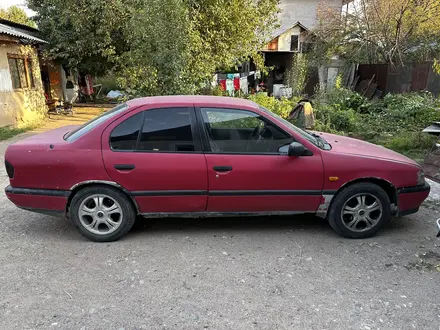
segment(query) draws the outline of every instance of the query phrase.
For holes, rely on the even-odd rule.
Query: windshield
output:
[[[124,103],[119,105],[95,118],[83,124],[83,125],[68,133],[64,136],[64,140],[71,141],[76,139],[88,132],[100,124],[108,119],[117,115],[124,111],[128,108],[128,105]]]
[[[318,139],[318,138],[311,134],[294,125],[280,116],[272,112],[264,107],[260,105],[259,108],[263,111],[270,115],[270,116],[275,117],[297,133],[301,135],[304,138],[316,146],[320,148],[323,148],[322,144]]]

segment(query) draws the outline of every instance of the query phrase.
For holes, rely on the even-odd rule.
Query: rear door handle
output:
[[[115,169],[123,171],[129,171],[135,169],[135,165],[133,164],[115,164],[114,167]]]
[[[232,166],[214,166],[213,169],[214,170],[218,172],[225,172],[230,171],[232,170]]]

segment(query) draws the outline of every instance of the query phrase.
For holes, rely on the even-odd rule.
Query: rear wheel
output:
[[[332,203],[328,217],[329,223],[334,230],[345,237],[352,238],[366,238],[375,235],[391,217],[391,212],[390,201],[385,191],[380,187],[374,184],[365,182],[354,184],[345,188],[337,194]]]
[[[70,211],[72,221],[81,234],[92,241],[101,242],[108,242],[117,240],[128,232],[133,225],[136,217],[136,213],[130,200],[124,193],[114,188],[108,187],[87,187],[77,193],[72,199]]]

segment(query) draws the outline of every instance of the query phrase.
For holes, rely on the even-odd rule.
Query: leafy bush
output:
[[[440,119],[440,101],[428,93],[388,94],[383,99],[370,102],[355,92],[344,90],[338,91],[331,91],[317,100],[316,109],[316,116],[320,125],[316,127],[331,132],[336,131],[340,134],[346,134],[381,145],[414,158],[420,161],[430,148],[435,139],[420,131],[432,122]]]
[[[357,93],[347,89],[341,88],[335,88],[325,91],[320,91],[315,97],[315,101],[317,105],[325,105],[334,108],[338,110],[348,110],[350,109],[358,113],[366,113],[370,111],[368,109],[371,105],[366,98]]]
[[[383,141],[384,146],[391,149],[399,152],[403,152],[411,150],[423,150],[431,148],[435,137],[430,135],[419,132],[409,132],[411,133],[401,134],[397,135],[386,141]]]
[[[316,123],[315,125],[317,130],[322,130],[333,133],[348,134],[352,132],[355,128],[359,116],[351,109],[342,110],[337,107],[333,107],[326,105],[317,105],[315,109],[315,113]]]
[[[326,92],[320,92],[315,96],[314,105],[316,121],[316,129],[333,133],[346,134],[352,133],[356,128],[356,124],[360,118],[359,113],[365,112],[363,110],[366,106],[366,99],[358,94],[346,89],[339,89],[335,88]]]
[[[415,125],[418,129],[421,124],[427,124],[437,119],[438,121],[439,112],[438,107],[440,104],[430,93],[411,93],[409,94],[389,94],[384,97],[383,102],[386,109],[386,114],[389,119],[399,121],[406,124]]]
[[[117,82],[117,81],[116,77],[112,74],[107,74],[107,75],[100,77],[99,76],[96,80],[96,84],[102,84],[101,96],[102,95],[106,95],[112,90],[119,90],[120,88]]]
[[[432,148],[433,143],[438,139],[434,136],[430,135],[420,132],[403,132],[399,134],[388,139],[379,140],[375,140],[376,143],[381,144],[390,149],[403,154],[420,162],[424,159],[431,148]]]
[[[270,97],[263,93],[254,94],[247,96],[248,99],[257,103],[284,118],[287,118],[291,111],[293,110],[300,98],[298,97],[290,99],[284,98],[278,99],[274,97]]]
[[[309,61],[308,63],[307,55],[302,53],[298,53],[293,56],[292,61],[291,68],[287,70],[285,74],[286,78],[286,83],[292,90],[293,95],[301,95],[303,92],[306,85],[307,81],[309,66]]]
[[[412,157],[421,161],[436,139],[420,131],[432,122],[440,120],[440,100],[427,93],[389,94],[380,100],[370,101],[353,91],[341,88],[336,88],[323,92],[318,92],[313,101],[313,106],[315,114],[315,130],[343,135],[347,135],[375,143]],[[262,94],[258,94],[247,97],[285,118],[298,102],[298,98],[293,100],[283,99],[279,100]]]
[[[196,93],[200,95],[221,96],[226,96],[228,95],[226,91],[222,90],[220,86],[213,87],[209,86],[209,87],[202,88]]]

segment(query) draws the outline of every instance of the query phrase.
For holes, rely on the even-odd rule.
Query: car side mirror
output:
[[[301,143],[296,142],[292,142],[289,146],[288,149],[288,153],[287,153],[289,157],[297,157],[302,155],[305,153],[306,149]]]
[[[279,153],[282,154],[287,154],[287,156],[291,157],[306,156],[310,156],[314,154],[300,143],[296,142],[292,142],[291,144],[287,145],[285,145],[279,148]]]

